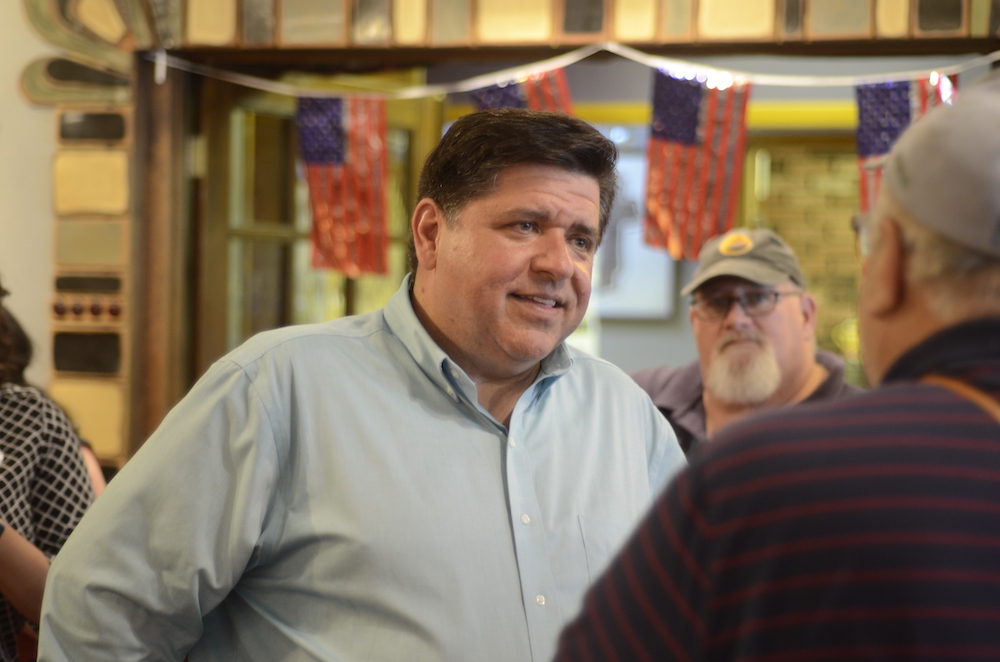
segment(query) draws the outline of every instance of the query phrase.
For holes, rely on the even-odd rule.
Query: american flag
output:
[[[742,165],[746,134],[745,113],[751,85],[730,80],[688,80],[657,71],[654,80],[651,132],[647,150],[647,167],[645,239],[648,244],[664,248],[676,259],[696,260],[703,243],[711,237],[729,230],[732,226],[741,184]]]
[[[370,98],[304,98],[298,98],[297,121],[301,156],[305,164],[312,216],[312,263],[314,267],[336,269],[351,277],[367,273],[384,274],[388,271],[387,257],[389,240],[387,229],[387,205],[386,192],[388,173],[385,100]]]
[[[944,76],[933,74],[915,80],[862,85],[855,87],[859,113],[856,141],[859,160],[860,208],[863,213],[870,211],[876,200],[882,173],[882,162],[902,132],[914,121],[939,104],[949,102],[957,88],[957,76]]]
[[[531,76],[521,81],[512,81],[475,90],[470,92],[477,110],[513,107],[552,111],[572,114],[572,102],[564,70],[561,68]]]

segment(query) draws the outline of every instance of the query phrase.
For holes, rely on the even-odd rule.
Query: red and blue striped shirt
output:
[[[558,661],[649,660],[787,662],[798,660],[1000,660],[1000,424],[981,408],[943,388],[917,381],[930,371],[956,377],[995,397],[1000,396],[1000,317],[961,325],[940,333],[906,354],[891,370],[883,387],[855,397],[768,412],[734,425],[689,456],[691,464],[660,497],[613,564],[589,593],[580,617],[563,633]]]

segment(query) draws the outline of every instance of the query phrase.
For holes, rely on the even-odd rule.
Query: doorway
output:
[[[205,80],[200,103],[202,132],[198,139],[203,165],[198,188],[199,212],[196,216],[196,265],[193,358],[199,375],[209,364],[256,333],[279,326],[318,322],[381,308],[399,286],[405,274],[409,218],[415,199],[416,182],[424,157],[440,137],[442,122],[441,102],[432,98],[388,101],[386,110],[389,173],[387,191],[389,244],[387,274],[350,277],[336,271],[313,268],[310,239],[311,217],[308,186],[299,155],[295,118],[297,97],[250,89],[217,80]],[[388,90],[423,83],[422,70],[332,77],[289,77],[299,89]]]

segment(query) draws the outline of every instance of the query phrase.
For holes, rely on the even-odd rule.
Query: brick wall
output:
[[[749,145],[743,221],[746,225],[771,228],[782,236],[797,253],[810,290],[819,302],[817,342],[820,347],[841,354],[848,360],[849,378],[857,384],[863,381],[857,361],[856,296],[860,271],[850,219],[858,210],[857,158],[852,137],[812,138],[782,136],[752,139]]]

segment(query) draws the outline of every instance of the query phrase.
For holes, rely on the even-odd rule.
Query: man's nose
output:
[[[748,315],[739,298],[731,297],[729,300],[729,307],[724,317],[726,324],[730,326],[750,325],[752,318]]]
[[[568,279],[574,274],[575,262],[571,253],[571,248],[562,232],[545,232],[539,237],[537,253],[533,261],[533,268],[537,271],[549,274],[553,279],[558,280]]]

